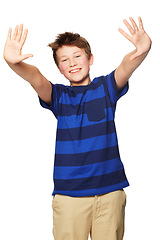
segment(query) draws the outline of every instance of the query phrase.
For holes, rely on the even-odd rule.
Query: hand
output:
[[[123,21],[126,26],[131,34],[133,36],[131,36],[124,31],[120,28],[118,29],[121,34],[131,42],[133,43],[136,48],[136,52],[130,57],[130,60],[132,60],[144,54],[148,53],[151,47],[151,40],[150,38],[145,31],[143,27],[142,19],[140,17],[138,18],[139,22],[139,29],[133,18],[129,18],[132,24],[132,26],[129,24],[127,20],[125,20]]]
[[[8,36],[6,42],[4,50],[4,58],[8,63],[15,64],[19,63],[25,59],[29,58],[34,56],[31,54],[22,55],[22,48],[26,40],[27,35],[29,30],[25,29],[23,34],[23,25],[21,24],[20,26],[16,26],[15,30],[14,31],[13,36],[11,39],[12,32],[12,28],[10,28],[8,32]]]

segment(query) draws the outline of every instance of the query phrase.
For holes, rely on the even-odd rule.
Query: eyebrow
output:
[[[59,58],[61,59],[67,57],[67,55],[64,55]],[[77,51],[72,54],[82,53],[81,52],[81,51]]]
[[[72,54],[80,53],[80,51],[77,51]]]

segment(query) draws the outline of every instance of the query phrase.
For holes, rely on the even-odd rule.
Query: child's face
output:
[[[88,57],[84,49],[79,48],[75,46],[63,46],[57,50],[57,58],[59,65],[59,69],[62,74],[70,81],[71,85],[71,86],[82,85],[87,85],[91,82],[90,79],[89,74],[90,66],[91,66],[93,62],[93,58],[92,54],[89,60]]]

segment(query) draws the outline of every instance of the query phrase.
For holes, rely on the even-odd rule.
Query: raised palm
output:
[[[4,50],[4,59],[8,62],[12,64],[16,64],[19,63],[24,60],[28,58],[33,56],[32,54],[28,54],[22,55],[22,48],[26,40],[27,35],[29,30],[25,29],[23,34],[23,25],[21,24],[20,26],[16,26],[12,37],[12,28],[9,29],[7,38]]]
[[[132,26],[129,24],[127,20],[124,20],[124,22],[125,24],[132,36],[131,36],[124,31],[120,28],[119,31],[121,34],[131,42],[133,43],[136,48],[136,52],[131,56],[130,60],[132,60],[148,52],[151,46],[151,40],[150,38],[145,31],[143,25],[142,20],[139,16],[139,29],[133,18],[130,18],[131,24],[132,22]]]

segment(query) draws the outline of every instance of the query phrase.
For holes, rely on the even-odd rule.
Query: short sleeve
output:
[[[115,75],[115,70],[108,75],[103,78],[103,83],[105,91],[109,94],[110,100],[111,98],[112,103],[116,104],[116,103],[119,99],[120,98],[127,93],[128,89],[129,89],[129,85],[127,81],[126,85],[120,90],[119,91],[116,84]]]
[[[57,118],[58,112],[58,106],[59,100],[61,93],[61,89],[60,84],[52,84],[51,82],[52,87],[52,91],[51,95],[52,103],[53,104],[49,105],[45,102],[38,96],[39,98],[40,105],[44,108],[45,108],[52,111],[56,118]]]

